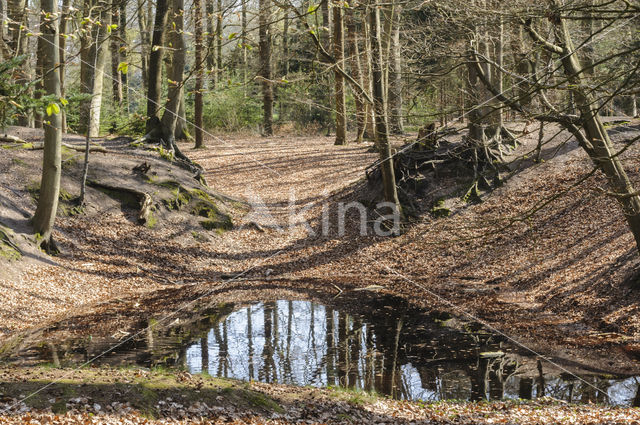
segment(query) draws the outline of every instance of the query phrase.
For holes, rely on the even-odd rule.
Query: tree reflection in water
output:
[[[421,310],[396,297],[359,296],[350,300],[345,294],[331,306],[305,301],[285,300],[238,304],[227,303],[190,312],[163,328],[153,319],[140,323],[139,337],[115,345],[113,338],[74,339],[65,341],[46,341],[25,350],[32,355],[34,351],[45,361],[66,365],[78,364],[99,354],[95,364],[157,366],[186,368],[193,373],[205,372],[215,376],[299,385],[339,386],[375,392],[401,399],[441,400],[446,399],[475,400],[511,398],[530,399],[544,395],[572,402],[640,405],[639,381],[635,377],[615,378],[590,373],[580,378],[561,373],[543,361],[511,347],[501,338],[474,324],[462,322],[446,314]],[[106,356],[104,349],[115,346]]]
[[[206,334],[207,344],[195,340],[189,347],[188,369],[196,373],[208,368],[221,376],[247,380],[251,379],[297,385],[341,386],[375,392],[402,399],[456,399],[473,400],[515,398],[528,399],[544,395],[575,402],[606,402],[609,380],[591,376],[588,381],[603,391],[598,391],[570,375],[555,377],[546,376],[541,362],[512,354],[498,337],[480,329],[466,332],[447,326],[446,321],[426,314],[416,314],[393,305],[370,306],[364,313],[349,312],[306,301],[281,300],[276,302],[257,303],[234,311],[224,317]],[[636,385],[627,383],[630,388],[626,392],[630,403],[636,395]],[[210,348],[205,354],[202,350],[205,345]]]

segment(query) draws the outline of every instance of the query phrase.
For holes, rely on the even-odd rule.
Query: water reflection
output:
[[[131,365],[181,367],[193,372],[238,379],[297,385],[338,386],[372,391],[401,399],[441,400],[446,399],[475,400],[513,398],[529,399],[546,395],[571,402],[640,405],[639,381],[635,377],[617,379],[588,374],[580,378],[551,369],[549,365],[514,349],[498,336],[445,314],[436,314],[411,307],[402,299],[390,297],[362,297],[331,305],[295,300],[285,300],[239,304],[224,304],[192,312],[167,326],[160,326],[152,320],[140,324],[141,336],[128,341],[95,362],[116,365]],[[94,338],[42,344],[32,349],[39,358],[54,359],[63,364],[80,363],[114,345],[114,340]]]
[[[620,404],[628,404],[635,398],[638,385],[634,378],[623,380],[606,379],[590,376],[582,378],[601,391],[570,375],[546,376],[542,362],[531,359],[527,366],[523,358],[513,355],[499,338],[481,331],[464,333],[452,329],[432,317],[408,315],[391,308],[376,310],[368,317],[348,313],[310,302],[282,300],[275,302],[259,303],[232,312],[187,348],[187,368],[191,373],[207,372],[216,376],[296,385],[341,386],[372,391],[398,398],[431,400],[452,399],[475,400],[513,398],[529,399],[546,395],[573,402],[607,402],[608,396]]]

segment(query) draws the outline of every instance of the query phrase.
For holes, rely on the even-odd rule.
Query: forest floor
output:
[[[481,321],[562,364],[597,365],[619,373],[637,373],[640,369],[640,300],[636,277],[640,265],[634,242],[618,206],[603,193],[604,177],[592,171],[591,163],[575,142],[550,127],[543,153],[544,162],[537,164],[529,159],[538,137],[533,125],[521,138],[522,145],[511,154],[513,174],[504,186],[483,197],[481,204],[465,204],[458,193],[445,201],[451,216],[436,218],[426,210],[398,238],[361,234],[356,210],[346,215],[344,234],[338,230],[336,214],[339,204],[367,198],[363,170],[377,159],[369,144],[334,147],[331,137],[226,137],[207,140],[207,150],[183,150],[206,169],[205,178],[214,191],[246,201],[250,206],[227,209],[236,226],[228,231],[204,232],[189,222],[160,219],[154,227],[138,225],[127,211],[113,204],[95,206],[89,213],[59,218],[55,235],[63,253],[54,259],[31,251],[22,266],[13,261],[0,277],[0,339],[9,340],[21,331],[55,324],[58,332],[101,334],[124,330],[141,316],[177,309],[197,297],[240,289],[270,296],[275,292],[322,293],[330,296],[375,285],[422,306],[446,310],[471,320]],[[22,166],[42,151],[0,149],[0,168],[11,170],[0,177],[2,213],[18,214],[14,220],[23,224],[16,232],[27,232],[26,218],[36,206],[24,186],[38,177],[39,168]],[[634,181],[640,181],[640,152],[635,146],[622,155]],[[637,122],[612,137],[619,142],[639,135]],[[39,140],[39,133],[16,128],[12,134],[29,140]],[[117,162],[107,154],[95,154],[95,163]],[[322,232],[322,211],[329,211],[331,226]],[[468,407],[484,417],[483,406]],[[67,143],[81,143],[81,139],[69,135]]]

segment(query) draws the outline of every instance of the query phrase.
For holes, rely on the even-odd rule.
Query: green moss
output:
[[[28,164],[24,161],[18,158],[13,158],[12,157],[11,162],[13,165],[22,166],[27,166]]]
[[[242,391],[242,396],[251,404],[262,409],[279,413],[284,413],[284,409],[275,401],[264,394],[258,392],[247,390]]]
[[[191,233],[194,239],[199,242],[207,242],[208,240],[208,238],[204,235],[196,231],[192,231]]]
[[[174,158],[174,156],[172,152],[166,150],[162,147],[158,147],[154,147],[150,149],[159,153],[160,157],[170,162],[172,162]]]
[[[68,191],[63,188],[60,188],[59,197],[60,200],[67,201],[73,199],[73,195],[71,195]]]
[[[33,143],[27,142],[29,143],[25,143],[20,146],[24,149],[33,149],[34,147]]]
[[[23,255],[4,240],[4,239],[0,237],[0,257],[10,261],[15,261],[19,260]],[[0,236],[2,235],[0,232]]]
[[[441,199],[436,201],[430,211],[430,213],[433,217],[438,218],[447,217],[451,214],[451,210],[445,207],[445,203],[443,199]]]
[[[155,227],[157,223],[157,219],[153,213],[151,210],[145,223],[145,226],[150,229],[154,228]]]

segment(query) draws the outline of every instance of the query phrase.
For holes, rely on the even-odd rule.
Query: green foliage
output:
[[[333,125],[333,116],[331,108],[324,105],[332,105],[333,99],[330,98],[331,91],[326,89],[333,83],[327,74],[315,76],[315,78],[306,78],[305,72],[291,74],[287,76],[288,79],[296,82],[284,84],[278,86],[278,100],[285,105],[284,116],[280,117],[281,122],[285,120],[294,122],[298,127],[306,129],[313,126],[325,128],[329,126]]]
[[[215,90],[210,92],[204,96],[203,124],[205,129],[211,130],[215,129],[227,131],[235,131],[252,128],[256,128],[258,124],[262,122],[262,106],[260,100],[257,96],[249,96],[245,97],[243,87],[231,81],[226,85],[221,85]],[[192,107],[186,106],[191,115],[187,117],[189,121],[193,122]],[[187,100],[192,101],[193,95]]]
[[[15,84],[14,74],[18,72],[22,64],[27,60],[27,55],[22,55],[0,63],[0,129],[14,121],[17,116],[24,113],[33,103],[33,99],[29,94],[27,88],[34,83],[24,84]]]
[[[65,99],[68,104],[65,107],[66,120],[68,128],[72,131],[82,127],[80,124],[81,117],[81,113],[80,113],[83,103],[91,98],[90,94],[81,93],[76,89],[69,89],[67,91]]]

